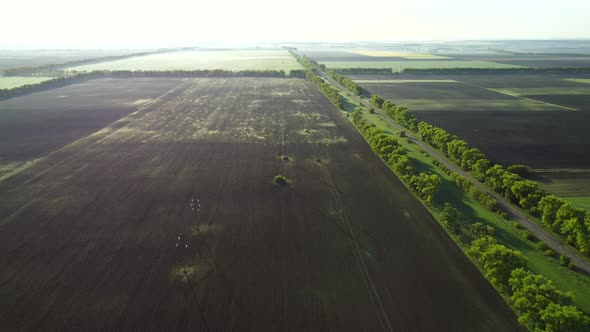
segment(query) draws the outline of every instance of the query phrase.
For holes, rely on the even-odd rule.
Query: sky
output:
[[[590,0],[492,0],[488,1],[470,0],[298,0],[294,1],[274,0],[140,0],[5,0],[0,6],[2,13],[0,21],[0,49],[53,48],[140,48],[187,46],[207,42],[246,42],[323,41],[331,42],[364,41],[523,39],[590,38],[590,24],[586,23],[590,13]]]

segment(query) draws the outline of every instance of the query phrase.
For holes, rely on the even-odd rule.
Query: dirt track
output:
[[[179,85],[157,103],[88,137],[64,147],[33,166],[0,182],[0,328],[19,330],[243,330],[262,331],[297,330],[371,331],[388,330],[386,319],[394,330],[481,331],[518,330],[513,313],[429,214],[370,149],[364,140],[323,96],[306,81],[295,79],[199,79]],[[276,186],[271,179],[282,172],[291,182],[285,187]],[[197,197],[203,207],[195,219],[188,202]],[[176,248],[178,234],[183,234],[188,248]]]

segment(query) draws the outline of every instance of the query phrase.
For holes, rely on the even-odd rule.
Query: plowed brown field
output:
[[[411,331],[518,331],[513,313],[472,264],[452,242],[420,202],[413,197],[332,104],[307,81],[296,79],[237,78],[233,79],[198,79],[184,82],[150,105],[87,137],[59,149],[32,166],[0,182],[0,328],[4,330],[273,331]],[[285,174],[290,184],[281,187],[272,181],[276,174]],[[193,215],[189,202],[198,198],[201,209]]]

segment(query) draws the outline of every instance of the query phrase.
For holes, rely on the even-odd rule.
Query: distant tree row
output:
[[[171,52],[190,49],[195,49],[192,47],[187,48],[161,49],[158,50],[145,52],[138,52],[129,54],[109,56],[97,58],[78,60],[55,64],[47,64],[36,66],[25,66],[6,69],[4,71],[4,76],[29,76],[40,75],[47,76],[54,75],[61,70],[70,67],[106,62],[125,59],[135,57],[145,56],[155,54]]]
[[[419,173],[413,165],[411,160],[403,148],[398,142],[396,138],[380,129],[376,128],[375,124],[368,124],[362,117],[362,110],[359,108],[350,113],[354,124],[369,143],[372,148],[402,180],[404,180],[415,193],[431,205],[442,181],[437,175],[423,172]]]
[[[51,79],[34,84],[30,84],[8,89],[0,89],[0,100],[2,100],[27,94],[61,87],[92,79],[103,78],[186,78],[211,77],[221,78],[240,77],[268,77],[273,78],[300,77],[304,76],[304,71],[291,71],[289,76],[282,70],[278,71],[268,70],[250,70],[238,71],[216,70],[196,70],[194,71],[99,71],[76,73],[70,73],[65,76]]]
[[[532,273],[526,269],[526,259],[521,252],[506,247],[498,243],[495,239],[488,235],[484,235],[475,239],[466,252],[481,266],[486,278],[500,291],[509,295],[511,303],[517,313],[519,323],[530,331],[563,332],[581,332],[590,330],[590,321],[583,312],[578,309],[573,302],[574,298],[571,292],[564,293],[556,288],[552,281],[542,275]]]
[[[311,82],[322,92],[327,96],[329,100],[333,102],[338,108],[342,108],[343,104],[342,100],[339,94],[339,90],[330,84],[324,81],[324,79],[313,71],[309,70],[306,70],[306,78]]]
[[[304,70],[310,71],[316,73],[320,72],[324,72],[328,69],[327,68],[324,64],[320,64],[308,56],[296,53],[294,48],[287,49],[291,55],[306,69]]]
[[[323,93],[339,108],[343,108],[343,102],[340,96],[339,91],[337,88],[326,82],[324,80],[319,74],[319,72],[327,70],[326,69],[325,65],[320,64],[315,61],[309,57],[304,55],[297,54],[294,48],[288,48],[289,53],[305,68],[305,77],[311,82]]]
[[[386,68],[337,68],[331,69],[338,73],[345,75],[391,75],[392,73],[392,69],[393,68],[390,67]]]
[[[361,95],[362,90],[354,81],[347,77],[343,75],[339,74],[333,70],[329,69],[327,72],[328,77],[332,78],[351,92],[356,95]]]

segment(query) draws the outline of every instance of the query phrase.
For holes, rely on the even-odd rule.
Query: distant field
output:
[[[488,58],[485,60],[497,63],[515,65],[537,68],[552,68],[575,67],[581,68],[586,67],[590,67],[590,57],[583,58],[577,57],[561,57],[529,58],[524,57],[520,58]]]
[[[406,68],[421,68],[425,69],[434,68],[513,68],[524,67],[514,65],[493,63],[488,61],[470,61],[442,60],[436,61],[432,60],[398,61],[373,61],[369,60],[361,61],[320,61],[319,62],[326,65],[329,68],[391,68],[395,72],[399,72]]]
[[[549,87],[556,88],[564,88],[575,87],[584,88],[588,86],[580,81],[584,81],[585,79],[583,75],[582,78],[570,79],[567,77],[543,75],[445,75],[445,78],[450,79],[458,80],[485,88],[500,89],[531,88],[545,88]]]
[[[493,91],[455,81],[447,82],[433,82],[429,81],[423,82],[385,83],[379,82],[375,84],[370,81],[366,81],[360,85],[368,90],[394,102],[399,99],[418,99],[439,100],[443,101],[448,99],[463,100],[516,100],[516,98]]]
[[[34,84],[48,80],[53,78],[51,77],[10,77],[0,76],[0,89],[9,89],[29,84]]]
[[[390,75],[354,75],[355,81],[370,92],[378,94],[398,105],[406,106],[417,115],[419,119],[438,125],[466,140],[482,150],[494,161],[506,165],[522,163],[537,167],[590,167],[590,146],[590,112],[586,112],[590,107],[590,95],[581,93],[590,90],[584,83],[565,80],[561,77],[529,75],[446,75],[442,77],[394,74]],[[579,94],[561,95],[519,95],[521,93],[562,92],[570,90]]]
[[[587,84],[590,84],[590,79],[566,79],[564,80],[575,82]]]
[[[428,111],[436,111],[443,112],[448,111],[468,113],[469,112],[499,112],[508,113],[518,111],[534,112],[559,111],[564,111],[563,108],[550,105],[545,103],[532,100],[512,99],[395,99],[396,104],[405,106],[417,112]]]
[[[454,83],[458,82],[454,80],[442,79],[427,79],[423,80],[417,79],[410,80],[400,79],[393,79],[371,80],[357,80],[355,79],[354,81],[359,84],[381,84],[388,83],[386,84],[405,83]]]
[[[364,88],[371,92],[380,95],[397,104],[406,106],[412,110],[417,111],[446,110],[453,111],[550,111],[563,110],[563,108],[545,103],[541,101],[519,98],[469,84],[465,84],[454,80],[380,80],[375,81],[371,80],[355,80]]]
[[[590,111],[590,94],[549,94],[545,95],[539,94],[537,95],[532,95],[527,97],[537,100],[549,103],[562,105],[568,107],[579,110],[586,111]]]
[[[586,211],[590,211],[590,197],[570,197],[565,200],[569,202],[575,207],[585,209]]]
[[[519,164],[526,164],[536,168],[590,168],[590,136],[590,112],[584,111],[549,111],[537,112],[519,109],[510,111],[480,111],[450,110],[417,111],[413,108],[418,118],[443,128],[469,142],[480,149],[494,161],[504,165]]]
[[[0,50],[0,72],[5,69],[16,67],[37,66],[47,64],[59,64],[71,61],[75,61],[89,59],[93,59],[102,57],[124,55],[144,51],[142,50]]]
[[[410,59],[443,59],[447,57],[438,56],[432,54],[418,53],[394,52],[390,51],[365,50],[364,50],[352,50],[351,53],[369,56],[372,57],[398,57]]]
[[[536,88],[518,88],[498,89],[494,89],[494,90],[505,94],[517,96],[550,95],[590,95],[590,87],[538,87]]]
[[[533,179],[537,181],[542,188],[561,197],[590,197],[590,169],[539,169],[533,171]]]
[[[239,51],[190,51],[159,54],[151,55],[89,65],[72,67],[67,69],[80,71],[105,70],[194,70],[205,69],[242,70],[281,70],[288,71],[302,68],[292,56],[287,51],[281,50]]]
[[[585,55],[567,54],[542,54],[544,53],[530,54],[523,53],[521,54],[444,54],[444,55],[467,60],[473,60],[488,61],[497,63],[517,65],[536,68],[551,68],[574,67],[590,67],[590,56]],[[555,50],[544,50],[544,52],[555,52]]]

